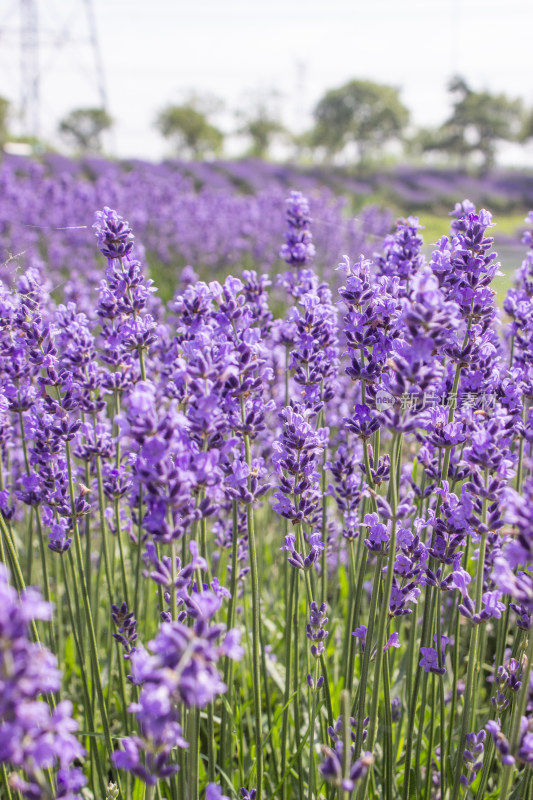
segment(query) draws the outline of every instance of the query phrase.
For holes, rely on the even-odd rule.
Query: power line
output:
[[[21,134],[38,140],[42,135],[41,125],[47,96],[52,94],[48,87],[51,69],[60,65],[62,74],[67,76],[74,72],[84,73],[97,99],[94,103],[108,112],[108,100],[103,62],[92,0],[69,0],[68,13],[58,12],[48,0],[16,0],[0,21],[0,40],[4,54],[7,49],[18,51],[18,107]],[[90,65],[83,56],[83,44],[90,52]],[[53,88],[54,96],[58,93],[57,83]]]

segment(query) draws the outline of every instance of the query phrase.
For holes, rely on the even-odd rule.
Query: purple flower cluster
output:
[[[139,637],[136,630],[137,624],[133,612],[128,612],[128,607],[125,601],[120,606],[112,605],[112,619],[118,629],[118,633],[114,633],[113,637],[121,644],[124,649],[124,659],[130,659],[137,649],[135,643]]]
[[[310,229],[311,222],[309,205],[307,200],[302,193],[293,191],[286,204],[287,208],[286,213],[289,230],[286,236],[286,244],[281,248],[280,255],[290,266],[300,268],[311,263],[315,255],[315,248],[312,241],[312,235]]]
[[[354,790],[357,782],[363,779],[374,762],[374,756],[369,752],[365,752],[358,758],[354,760],[355,745],[355,720],[350,720],[351,727],[350,734],[352,742],[347,774],[343,770],[344,757],[344,743],[340,734],[343,726],[343,721],[340,716],[333,727],[328,729],[332,741],[333,747],[322,746],[323,759],[319,768],[321,774],[328,783],[341,788],[345,791],[350,792]],[[368,720],[365,720],[363,724],[367,724]]]
[[[472,784],[476,778],[478,773],[483,765],[484,742],[486,735],[486,730],[481,730],[478,734],[472,733],[467,734],[466,740],[467,748],[463,752],[463,760],[467,768],[467,775],[461,776],[461,782],[464,786],[468,786]]]
[[[157,781],[172,776],[178,768],[169,759],[174,746],[188,747],[182,735],[179,706],[203,708],[227,690],[216,665],[223,655],[238,661],[244,652],[240,645],[240,631],[234,629],[224,633],[224,626],[213,624],[214,616],[221,606],[221,600],[211,591],[195,593],[186,603],[186,613],[193,623],[191,627],[180,621],[163,622],[154,641],[149,643],[150,653],[140,647],[130,657],[133,683],[141,687],[138,702],[133,703],[128,710],[136,715],[140,734],[122,740],[123,749],[116,752],[114,759],[116,766],[132,773],[149,785],[155,785]]]
[[[50,768],[58,768],[54,797],[69,800],[77,798],[86,781],[80,769],[72,765],[84,756],[84,751],[75,735],[78,726],[72,715],[72,703],[65,699],[55,706],[43,700],[43,696],[51,696],[60,689],[60,674],[55,657],[42,645],[30,642],[29,627],[33,620],[50,620],[52,611],[49,604],[44,602],[36,589],[29,589],[19,598],[14,588],[10,586],[6,569],[0,563],[0,640],[2,644],[0,651],[0,763],[25,771],[26,779],[16,772],[11,775],[11,787],[30,799],[50,796],[44,772]]]
[[[323,453],[327,438],[327,429],[317,429],[309,423],[310,411],[298,406],[288,406],[280,413],[283,424],[282,438],[274,443],[273,462],[279,482],[278,489],[274,494],[275,501],[274,510],[295,525],[300,523],[311,530],[307,535],[307,540],[310,547],[309,553],[305,556],[296,549],[303,547],[303,542],[297,542],[297,537],[293,534],[287,535],[284,548],[290,552],[289,561],[296,568],[307,569],[315,562],[325,546],[317,529],[321,499],[317,456]]]

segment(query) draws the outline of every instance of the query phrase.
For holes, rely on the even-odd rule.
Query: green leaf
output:
[[[65,642],[64,658],[65,668],[66,673],[76,672],[77,668],[75,654],[75,649],[74,638],[72,634],[69,634]]]
[[[145,784],[140,780],[137,777],[134,784],[132,796],[132,800],[144,800],[145,794]]]

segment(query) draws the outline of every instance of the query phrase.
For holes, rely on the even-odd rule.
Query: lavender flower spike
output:
[[[3,644],[0,648],[0,763],[23,770],[26,774],[25,780],[15,772],[10,778],[12,787],[28,798],[49,798],[49,788],[45,780],[44,771],[59,767],[55,798],[75,798],[86,783],[81,770],[72,767],[73,762],[83,757],[84,751],[75,735],[77,724],[72,718],[72,703],[64,699],[53,710],[41,699],[43,695],[54,693],[60,689],[60,675],[55,657],[42,645],[30,642],[28,624],[33,620],[50,620],[52,606],[42,600],[40,593],[35,589],[28,589],[20,599],[9,583],[7,569],[0,563],[0,640]]]

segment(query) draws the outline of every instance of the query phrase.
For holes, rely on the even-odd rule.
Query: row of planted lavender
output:
[[[271,271],[280,269],[279,242],[283,235],[283,210],[287,191],[277,174],[259,169],[260,164],[240,164],[241,175],[258,186],[257,191],[246,193],[210,165],[169,162],[165,164],[131,163],[128,168],[122,163],[95,159],[82,163],[48,156],[42,163],[29,159],[5,156],[0,166],[0,279],[6,279],[29,263],[40,264],[51,281],[55,296],[78,301],[87,284],[97,285],[101,277],[101,269],[93,243],[90,223],[95,209],[107,205],[117,208],[129,219],[137,238],[139,255],[150,264],[152,272],[163,281],[166,293],[173,282],[166,273],[191,264],[201,276],[224,278],[228,271],[248,267]],[[390,214],[373,206],[366,207],[356,216],[349,216],[346,200],[321,186],[320,181],[307,180],[313,201],[315,225],[319,233],[318,255],[321,266],[330,270],[345,252],[374,251],[392,225]]]
[[[533,370],[533,246],[504,305],[511,322],[502,322],[489,284],[499,270],[490,237],[491,217],[466,201],[455,209],[450,231],[426,262],[417,220],[401,220],[379,255],[342,262],[339,294],[317,278],[308,202],[295,192],[287,202],[288,233],[280,254],[288,268],[275,282],[250,270],[219,283],[190,282],[165,308],[143,271],[128,223],[107,207],[96,215],[95,233],[108,266],[99,287],[62,306],[52,299],[53,280],[38,263],[1,287],[0,390],[0,622],[0,793],[3,798],[93,798],[147,800],[310,800],[527,798],[533,790],[533,723],[531,719],[533,480],[531,473]]]

